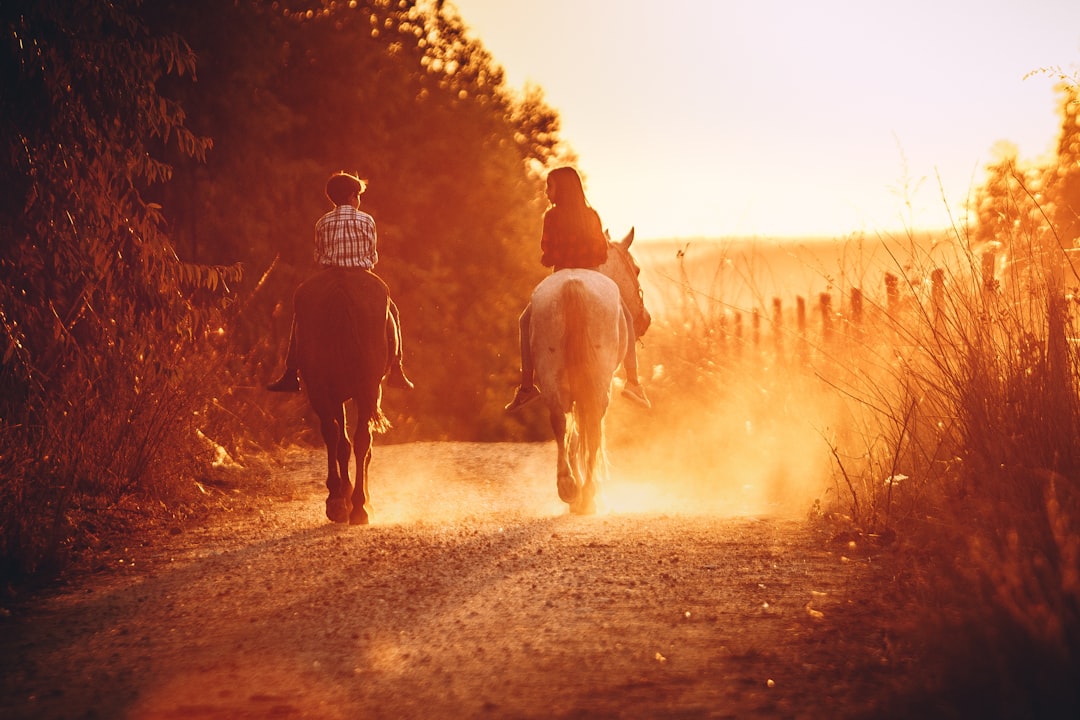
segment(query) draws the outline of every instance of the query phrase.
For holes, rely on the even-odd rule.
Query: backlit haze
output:
[[[966,196],[978,184],[999,140],[1011,141],[1025,160],[1051,152],[1059,124],[1055,86],[1059,70],[1074,77],[1080,60],[1080,3],[1075,0],[912,0],[904,3],[869,0],[823,0],[813,3],[767,0],[453,0],[466,24],[505,70],[512,89],[538,85],[562,119],[562,135],[577,153],[590,200],[614,235],[636,225],[639,239],[871,235],[895,233],[905,227],[935,228],[962,221]]]

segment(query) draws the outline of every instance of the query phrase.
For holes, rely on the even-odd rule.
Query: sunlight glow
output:
[[[773,0],[676,0],[659,7],[646,0],[551,0],[541,5],[523,0],[453,0],[467,25],[504,67],[512,89],[536,84],[562,118],[562,136],[577,152],[589,199],[613,232],[636,226],[639,238],[845,236],[857,232],[897,232],[909,226],[943,228],[959,215],[999,139],[1013,140],[1028,159],[1050,151],[1059,129],[1054,67],[1072,75],[1080,60],[1080,3],[1058,0],[1036,3],[917,0],[901,5],[838,0],[804,4]]]

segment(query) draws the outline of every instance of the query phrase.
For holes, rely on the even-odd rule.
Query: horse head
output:
[[[633,321],[635,339],[643,336],[651,324],[651,316],[645,306],[643,295],[639,280],[640,268],[628,250],[634,239],[635,229],[631,228],[627,235],[620,242],[611,241],[609,235],[607,259],[600,267],[600,271],[613,280],[619,288],[621,299],[630,313]]]

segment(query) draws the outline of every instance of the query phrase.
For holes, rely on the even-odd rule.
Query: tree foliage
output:
[[[0,558],[18,557],[29,567],[55,554],[66,533],[70,498],[87,490],[113,497],[160,477],[162,466],[186,451],[176,446],[170,434],[190,419],[192,407],[178,385],[188,359],[220,309],[228,284],[239,279],[238,267],[195,266],[181,261],[162,228],[159,207],[145,199],[146,190],[170,179],[172,168],[163,158],[165,150],[200,159],[212,142],[186,128],[183,107],[157,90],[163,77],[192,78],[196,58],[177,34],[151,33],[139,16],[137,2],[14,1],[0,7],[3,38],[0,53],[0,119],[4,158],[0,173],[5,191],[0,202],[0,509],[3,516]]]
[[[204,430],[239,444],[258,422],[274,424],[273,440],[287,440],[302,428],[272,418],[303,417],[303,405],[258,391],[281,366],[294,286],[310,272],[314,221],[328,208],[322,184],[337,169],[355,170],[371,182],[364,207],[378,220],[381,276],[387,280],[402,312],[408,369],[421,389],[387,402],[398,437],[484,439],[538,436],[542,428],[505,420],[500,409],[517,369],[516,316],[543,270],[536,261],[543,169],[567,154],[558,137],[558,118],[537,90],[520,97],[506,88],[501,70],[451,9],[433,0],[310,1],[216,0],[13,0],[0,6],[0,125],[4,154],[0,221],[0,559],[28,570],[61,556],[87,503],[111,505],[133,495],[158,495],[208,462]]]
[[[398,438],[494,439],[540,433],[503,418],[501,408],[517,369],[516,316],[543,270],[537,263],[542,184],[537,171],[561,157],[557,117],[537,91],[520,98],[505,86],[502,71],[451,10],[434,2],[237,2],[223,9],[219,2],[159,0],[148,4],[156,23],[179,29],[199,57],[199,83],[181,88],[190,124],[215,140],[204,166],[188,162],[161,202],[179,246],[204,262],[245,262],[251,283],[265,278],[257,295],[253,286],[241,288],[245,300],[230,329],[238,355],[247,357],[248,383],[262,384],[281,368],[292,288],[311,271],[314,222],[329,206],[322,189],[327,175],[342,168],[370,180],[363,206],[378,222],[380,262],[376,270],[388,283],[401,311],[406,344],[406,364],[420,388],[410,396],[394,396],[386,405]]]
[[[1080,102],[1076,82],[1061,82],[1058,87],[1061,123],[1055,156],[1034,162],[1021,162],[1014,144],[1002,143],[997,147],[999,157],[986,168],[986,176],[981,186],[976,189],[973,205],[976,220],[972,239],[977,248],[991,244],[1000,250],[1014,270],[1026,273],[1033,262],[1037,268],[1062,261],[1062,251],[1080,245]]]

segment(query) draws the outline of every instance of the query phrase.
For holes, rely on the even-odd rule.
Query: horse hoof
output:
[[[579,515],[595,515],[597,511],[596,502],[591,499],[587,500],[583,500],[571,504],[570,510],[572,514]]]
[[[326,502],[326,515],[329,520],[336,523],[345,523],[350,521],[349,510],[344,500],[338,499],[328,499]]]
[[[561,500],[566,503],[572,503],[577,500],[579,493],[579,488],[571,475],[559,476],[557,480],[558,493]]]
[[[367,525],[370,521],[370,514],[369,507],[366,503],[352,508],[349,517],[349,521],[351,525]]]

